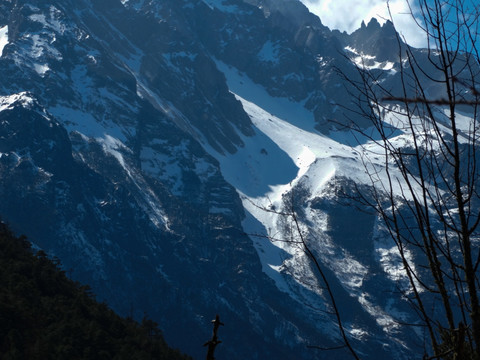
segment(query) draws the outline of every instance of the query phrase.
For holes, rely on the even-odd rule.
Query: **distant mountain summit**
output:
[[[392,22],[388,20],[381,26],[376,18],[372,18],[367,26],[362,20],[361,27],[350,35],[350,43],[352,47],[366,54],[374,55],[377,61],[386,61],[398,58],[399,46],[404,46],[403,42],[400,37],[396,32]]]

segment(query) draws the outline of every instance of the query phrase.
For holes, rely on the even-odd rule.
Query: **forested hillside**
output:
[[[145,318],[141,324],[131,319],[118,316],[105,304],[96,301],[88,286],[84,286],[69,279],[56,261],[51,261],[42,250],[34,254],[28,241],[23,237],[15,237],[4,223],[0,226],[0,358],[4,360],[11,359],[57,359],[137,359],[191,359],[168,347],[156,323]]]

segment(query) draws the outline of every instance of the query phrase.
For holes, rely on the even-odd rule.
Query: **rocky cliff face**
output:
[[[415,336],[397,328],[392,313],[408,314],[406,303],[395,303],[390,296],[374,296],[379,288],[394,289],[396,280],[385,271],[385,259],[378,256],[381,238],[375,216],[367,213],[359,219],[352,207],[341,207],[335,197],[337,188],[353,189],[350,171],[360,169],[358,156],[336,129],[352,120],[340,108],[351,103],[345,89],[345,76],[354,79],[356,71],[350,60],[365,53],[386,79],[394,84],[395,52],[390,40],[394,33],[390,24],[369,23],[350,36],[331,32],[298,1],[184,0],[147,1],[143,0],[5,1],[0,6],[0,117],[0,216],[50,254],[58,256],[71,277],[91,284],[95,292],[120,312],[140,317],[145,312],[159,323],[171,345],[200,358],[204,355],[203,343],[210,337],[210,319],[218,312],[227,326],[221,328],[218,358],[239,359],[300,359],[325,358],[325,353],[307,349],[306,345],[337,346],[338,337],[320,288],[306,256],[294,245],[271,243],[260,236],[278,233],[280,237],[289,235],[286,219],[272,219],[257,207],[286,206],[292,197],[301,209],[301,221],[312,230],[312,239],[323,239],[315,246],[339,298],[350,334],[365,358],[407,358]],[[328,352],[329,359],[345,358],[346,352]],[[366,126],[364,119],[354,118],[358,126]]]

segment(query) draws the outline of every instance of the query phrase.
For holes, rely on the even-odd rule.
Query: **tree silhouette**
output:
[[[383,232],[396,246],[408,284],[402,287],[402,296],[410,302],[418,316],[416,326],[424,329],[430,344],[424,348],[424,359],[480,359],[480,315],[478,267],[480,263],[479,240],[480,207],[478,146],[479,136],[478,109],[480,102],[479,90],[478,9],[464,1],[432,1],[422,0],[417,3],[419,10],[416,18],[428,41],[428,48],[423,50],[411,48],[398,36],[398,87],[387,88],[378,72],[369,70],[358,63],[359,81],[348,79],[357,99],[357,106],[354,113],[368,119],[375,130],[376,138],[353,124],[353,130],[370,140],[369,145],[363,147],[363,162],[371,182],[370,192],[359,192],[358,200],[374,208],[383,224]],[[374,159],[380,157],[384,158],[382,165]]]

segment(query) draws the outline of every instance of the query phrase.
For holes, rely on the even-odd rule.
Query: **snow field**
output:
[[[274,280],[279,289],[301,303],[316,306],[325,298],[303,249],[298,243],[285,241],[285,227],[291,219],[277,213],[285,210],[285,198],[295,187],[308,191],[304,223],[300,223],[301,230],[311,242],[322,263],[334,273],[340,283],[376,321],[386,334],[392,335],[396,330],[395,322],[392,316],[398,312],[394,303],[385,309],[375,303],[375,298],[364,289],[364,281],[369,275],[369,264],[363,264],[354,253],[350,253],[328,236],[329,214],[321,210],[309,208],[310,199],[334,197],[326,186],[337,178],[347,178],[358,184],[372,185],[372,179],[381,184],[388,184],[389,177],[393,179],[392,188],[399,193],[407,187],[395,166],[389,167],[390,174],[386,174],[384,152],[380,144],[368,140],[360,146],[353,134],[338,132],[328,137],[315,130],[313,114],[306,109],[301,102],[296,103],[284,98],[275,98],[269,95],[265,89],[234,68],[217,61],[217,66],[225,74],[230,90],[242,104],[254,125],[255,135],[250,137],[240,135],[245,145],[234,154],[220,154],[205,145],[206,150],[219,161],[223,177],[236,188],[241,197],[246,214],[243,224],[245,232],[250,234],[262,264],[263,271]],[[373,239],[373,255],[379,266],[393,283],[405,280],[405,274],[398,260],[398,250],[383,237]],[[402,114],[396,115],[391,112],[385,122],[393,127],[390,142],[404,147],[412,142]],[[361,338],[368,333],[358,324],[350,324],[352,334]],[[422,125],[419,121],[414,123],[419,129]]]

